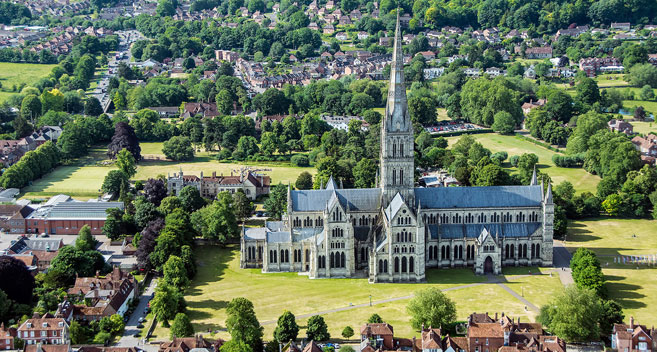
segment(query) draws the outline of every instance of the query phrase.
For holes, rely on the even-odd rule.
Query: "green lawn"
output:
[[[651,132],[657,134],[657,123],[656,123],[652,121],[631,121],[630,123],[633,125],[635,134],[636,133],[647,134]]]
[[[557,153],[540,146],[513,136],[506,136],[493,133],[477,134],[472,136],[493,153],[503,151],[508,152],[509,156],[516,155],[521,155],[524,153],[533,153],[537,155],[539,159],[538,169],[550,175],[555,185],[567,180],[572,183],[578,192],[588,191],[594,193],[596,192],[596,187],[599,181],[599,177],[591,174],[580,168],[560,168],[555,166],[552,160],[552,156]],[[461,136],[447,138],[450,145],[455,143]]]
[[[657,102],[655,101],[651,101],[631,100],[624,100],[622,105],[626,108],[634,108],[638,106],[643,106],[646,112],[652,113],[656,115],[657,115]]]
[[[105,159],[106,147],[99,147],[91,151],[89,156],[70,165],[60,166],[50,173],[22,190],[24,196],[28,198],[41,198],[64,193],[82,199],[96,198],[99,194],[99,190],[107,173],[117,167],[112,166],[103,166],[99,162]],[[210,158],[206,152],[200,152],[193,161],[183,162],[144,160],[139,163],[134,180],[145,180],[170,173],[178,172],[182,169],[184,173],[199,175],[202,170],[205,175],[210,175],[215,172],[219,175],[229,175],[246,165],[256,169],[266,169],[261,172],[272,177],[272,184],[284,183],[294,183],[301,172],[307,171],[314,175],[317,169],[311,168],[301,168],[292,166],[288,163],[221,163]],[[161,149],[162,143],[140,143],[143,155],[161,156]]]
[[[654,232],[657,227],[657,221],[644,219],[625,219],[599,218],[583,221],[572,221],[569,226],[566,247],[572,252],[579,247],[586,247],[598,254],[607,282],[607,287],[610,297],[618,300],[623,307],[626,319],[633,315],[637,320],[651,324],[655,317],[654,313],[657,309],[657,269],[653,266],[627,264],[615,264],[611,256],[626,255],[657,255],[657,237]]]
[[[324,314],[332,336],[337,337],[346,324],[358,329],[372,313],[377,313],[394,326],[396,335],[409,337],[415,335],[409,324],[409,317],[406,313],[407,297],[419,289],[431,286],[452,290],[445,293],[456,302],[459,319],[464,319],[473,312],[504,312],[515,317],[521,317],[526,321],[535,319],[535,312],[524,310],[524,304],[514,298],[498,285],[486,283],[481,285],[466,287],[459,286],[485,282],[487,277],[474,275],[472,269],[432,269],[427,271],[427,284],[369,284],[366,279],[320,279],[312,280],[296,273],[273,273],[263,274],[260,269],[239,269],[239,252],[236,247],[221,248],[205,246],[197,248],[198,273],[186,293],[189,314],[197,332],[220,330],[219,337],[228,337],[227,332],[221,330],[225,328],[226,306],[231,299],[237,297],[246,297],[254,303],[256,313],[265,329],[265,339],[271,338],[277,317],[286,309],[297,315],[309,314],[368,303],[371,295],[373,301],[403,297],[398,300],[377,305]],[[536,306],[545,303],[548,296],[561,289],[557,276],[551,277],[546,273],[529,277],[517,277],[516,274],[526,274],[529,269],[535,274],[539,272],[539,268],[508,270],[510,275],[505,278],[508,286],[520,293],[524,290],[525,296],[529,301],[536,300]],[[168,337],[168,330],[159,325],[155,331],[156,340]],[[307,318],[298,318],[303,334]]]
[[[607,87],[626,86],[629,84],[624,79],[625,74],[603,74],[605,75],[600,75],[595,78],[595,80],[599,86]]]
[[[571,221],[569,225],[566,244],[570,251],[574,251],[579,247],[585,247],[591,249],[599,255],[609,256],[624,255],[638,255],[657,254],[657,236],[654,235],[657,228],[657,221],[645,219],[618,219],[605,217],[594,219],[589,219],[581,221]]]
[[[47,76],[55,65],[32,64],[20,63],[0,63],[0,82],[2,85],[2,89],[0,89],[0,103],[15,93],[10,91],[14,85],[18,86],[22,83],[29,85],[33,84],[41,78]]]

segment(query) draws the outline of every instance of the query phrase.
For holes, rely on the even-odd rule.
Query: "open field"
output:
[[[655,229],[657,229],[657,221],[645,219],[617,219],[605,217],[594,219],[589,219],[582,221],[570,221],[566,240],[566,244],[569,250],[573,252],[579,247],[585,247],[594,251],[597,255],[604,256],[633,255],[638,255],[657,254],[657,236],[655,236]],[[604,265],[606,260],[603,257],[602,264]],[[607,261],[612,261],[611,257]]]
[[[557,153],[540,146],[524,140],[511,136],[500,135],[495,133],[488,133],[486,134],[475,134],[473,137],[492,152],[506,151],[510,157],[513,155],[521,155],[524,153],[533,153],[537,155],[539,159],[538,168],[543,172],[547,173],[552,179],[555,185],[567,180],[572,183],[577,192],[581,192],[588,191],[594,193],[596,192],[596,187],[600,179],[598,176],[592,175],[581,168],[562,168],[556,167],[552,160],[552,156]],[[446,138],[450,145],[456,143],[460,136]]]
[[[287,308],[297,315],[302,331],[309,316],[322,311],[332,336],[339,337],[340,332],[347,324],[356,329],[373,313],[378,313],[385,320],[394,325],[396,334],[409,337],[415,334],[410,327],[406,307],[411,295],[417,290],[431,286],[449,290],[445,293],[452,298],[457,305],[458,319],[464,319],[474,311],[504,312],[513,316],[533,320],[536,313],[532,311],[525,311],[524,304],[495,283],[487,283],[487,277],[476,276],[471,269],[432,269],[427,271],[427,284],[369,284],[366,279],[324,279],[310,280],[306,276],[295,273],[261,273],[260,269],[239,269],[239,252],[236,247],[220,248],[207,246],[197,248],[198,273],[186,295],[190,317],[194,323],[196,331],[219,330],[219,337],[227,337],[227,332],[221,330],[225,328],[226,306],[231,299],[237,297],[246,297],[254,303],[257,316],[265,328],[265,339],[271,339],[277,317]],[[545,303],[547,297],[561,289],[558,276],[551,277],[547,274],[524,277],[514,276],[518,274],[527,274],[530,269],[535,274],[542,270],[537,268],[512,268],[507,271],[510,276],[503,278],[508,286],[520,293],[524,290],[525,297],[537,305]],[[168,330],[158,325],[154,339],[158,340],[168,336]],[[330,311],[361,304],[365,306],[341,311]],[[379,300],[392,299],[392,301],[376,304]],[[375,304],[371,308],[368,304],[370,297]]]
[[[656,123],[652,121],[631,121],[630,123],[633,125],[635,134],[636,133],[647,134],[651,132],[655,134],[657,134],[657,123]]]
[[[97,163],[105,159],[105,147],[93,148],[88,157],[83,158],[73,164],[58,167],[52,172],[22,190],[24,196],[28,198],[42,198],[64,193],[82,199],[96,198],[99,194],[99,190],[107,173],[117,167],[100,165]],[[161,160],[157,161],[141,161],[138,165],[134,180],[145,180],[169,173],[179,172],[182,168],[184,173],[200,175],[201,170],[206,176],[216,171],[218,175],[228,175],[246,165],[256,169],[267,169],[262,172],[272,177],[272,184],[285,183],[294,183],[301,172],[307,171],[314,175],[317,169],[311,168],[301,168],[292,166],[288,163],[222,163],[210,158],[206,152],[201,152],[193,161],[185,162],[177,162]],[[161,149],[162,143],[142,143],[142,154],[157,155],[161,156]]]
[[[648,112],[657,115],[657,101],[651,101],[631,100],[624,100],[622,105],[626,108],[634,108],[638,106],[643,106],[646,112]]]
[[[18,86],[22,83],[29,85],[34,83],[43,77],[47,76],[55,65],[32,64],[22,63],[8,63],[4,62],[0,64],[0,82],[2,85],[2,89],[0,89],[0,103],[15,93],[10,91],[14,85]]]
[[[625,219],[600,218],[583,221],[574,221],[570,222],[566,245],[572,253],[579,247],[585,247],[594,251],[599,257],[607,282],[609,296],[619,301],[623,307],[626,318],[633,316],[640,321],[653,322],[657,308],[657,268],[643,264],[638,266],[630,264],[614,264],[612,256],[625,255],[657,255],[657,238],[654,233],[657,226],[657,221],[642,219]]]

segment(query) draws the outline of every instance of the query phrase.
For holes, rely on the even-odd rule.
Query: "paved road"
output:
[[[561,281],[564,286],[566,286],[574,283],[570,267],[571,254],[568,251],[564,245],[563,242],[555,240],[553,243],[553,265],[557,270]]]
[[[141,342],[142,338],[137,338],[133,336],[136,333],[141,330],[136,326],[140,323],[138,321],[140,317],[145,317],[144,311],[147,307],[148,302],[150,301],[151,295],[154,292],[156,280],[151,280],[150,284],[142,293],[139,299],[139,303],[132,315],[131,315],[125,328],[124,334],[116,345],[122,347],[138,346],[143,349],[150,350],[152,346],[147,345],[142,347]],[[157,346],[154,346],[155,350],[157,350]]]

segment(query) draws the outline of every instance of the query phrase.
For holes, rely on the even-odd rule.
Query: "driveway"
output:
[[[157,352],[158,346],[151,346],[149,345],[143,346],[143,340],[144,336],[137,338],[133,336],[136,333],[142,329],[137,328],[139,317],[145,317],[144,311],[147,307],[149,301],[154,291],[156,282],[157,280],[153,279],[148,287],[144,290],[139,298],[139,304],[127,322],[123,336],[120,339],[116,346],[123,347],[137,347],[150,351],[153,347]]]

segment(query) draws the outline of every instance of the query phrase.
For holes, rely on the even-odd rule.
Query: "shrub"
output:
[[[307,156],[302,154],[299,154],[292,156],[290,160],[292,165],[300,167],[304,167],[309,166],[309,160]]]

